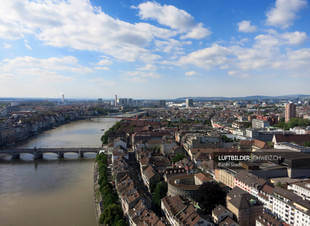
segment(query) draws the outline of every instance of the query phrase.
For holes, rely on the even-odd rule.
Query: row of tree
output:
[[[103,134],[101,138],[102,144],[108,144],[109,140],[109,138],[114,137],[117,132],[121,127],[121,121],[118,122],[112,126],[112,127],[105,131],[104,136]]]
[[[100,216],[99,221],[100,224],[107,225],[123,226],[127,225],[126,220],[125,222],[121,206],[119,203],[119,199],[117,194],[108,180],[108,168],[107,155],[106,155],[102,153],[97,155],[96,160],[98,167],[99,178],[98,183],[100,187],[99,189],[101,194],[102,200],[101,205],[103,208],[103,210]]]
[[[185,157],[185,155],[180,153],[178,153],[173,157],[171,158],[173,159],[171,159],[173,163],[175,163],[179,161],[184,159]]]
[[[93,106],[89,108],[89,110],[96,111],[98,114],[103,115],[108,115],[110,113],[117,113],[120,111],[113,109],[108,109],[102,106]]]
[[[157,215],[161,216],[161,199],[165,197],[167,193],[168,187],[167,188],[167,183],[164,181],[159,181],[152,189],[152,207],[154,211]]]
[[[285,123],[284,120],[281,121],[274,126],[287,130],[289,130],[291,128],[293,128],[297,126],[303,127],[310,126],[310,120],[306,119],[298,118],[293,118],[288,121],[290,122]]]

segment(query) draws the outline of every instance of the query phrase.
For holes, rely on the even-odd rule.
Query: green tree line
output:
[[[106,155],[102,153],[97,155],[96,160],[98,167],[99,178],[98,183],[100,187],[99,190],[101,194],[102,200],[103,211],[100,216],[99,221],[100,224],[107,225],[123,226],[127,225],[126,221],[124,219],[123,212],[121,206],[118,201],[119,199],[117,194],[113,189],[112,185],[108,182],[108,168],[107,155]]]
[[[293,118],[288,121],[290,122],[285,123],[284,120],[281,121],[274,126],[287,130],[289,130],[291,128],[293,128],[297,126],[303,127],[310,126],[310,120],[306,119],[298,118]]]
[[[172,158],[172,162],[174,163],[184,159],[185,157],[185,155],[180,153],[178,153]]]
[[[104,136],[103,134],[101,138],[102,144],[108,144],[109,140],[109,137],[111,137],[115,136],[117,132],[121,127],[121,121],[120,121],[115,124],[109,129],[105,131]]]
[[[155,212],[157,215],[161,215],[161,199],[165,197],[167,193],[168,187],[167,188],[167,183],[163,181],[159,181],[152,189],[153,190],[152,195],[152,202],[153,208]]]

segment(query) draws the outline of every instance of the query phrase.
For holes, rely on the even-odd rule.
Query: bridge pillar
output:
[[[18,153],[13,153],[12,155],[12,159],[15,160],[21,159],[20,158],[20,154]]]
[[[43,154],[40,152],[35,152],[33,154],[34,156],[34,160],[42,159],[43,158]]]
[[[64,153],[62,152],[58,152],[58,159],[63,159],[64,157]]]
[[[80,151],[79,152],[79,157],[82,158],[84,157],[84,152]]]

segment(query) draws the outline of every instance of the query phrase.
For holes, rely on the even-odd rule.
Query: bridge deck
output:
[[[101,149],[99,148],[88,148],[82,147],[80,148],[35,148],[19,148],[3,150],[0,150],[0,154],[25,153],[57,153],[61,152],[64,153],[73,152],[80,153],[91,152],[96,153]]]

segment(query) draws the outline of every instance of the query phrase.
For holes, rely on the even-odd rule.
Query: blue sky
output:
[[[308,0],[249,0],[245,1],[209,0],[192,0],[141,1],[135,0],[120,1],[110,0],[11,0],[0,3],[0,97],[59,97],[63,92],[66,97],[111,98],[117,93],[120,97],[145,98],[171,98],[185,96],[236,96],[259,95],[310,94],[310,42],[309,38],[310,20],[310,6]]]

